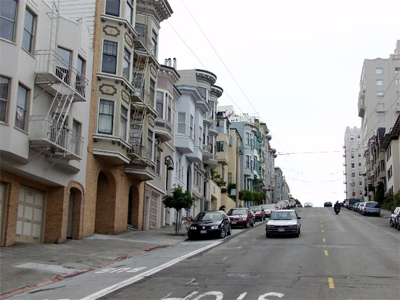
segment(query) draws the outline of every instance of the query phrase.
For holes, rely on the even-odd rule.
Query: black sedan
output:
[[[328,202],[330,201],[324,203],[324,207],[332,207],[332,202]]]
[[[219,210],[217,211],[208,211],[200,212],[193,221],[190,226],[188,232],[188,238],[190,239],[210,237],[216,237],[223,238],[227,235],[231,235],[231,226],[230,221],[228,217],[224,211]]]

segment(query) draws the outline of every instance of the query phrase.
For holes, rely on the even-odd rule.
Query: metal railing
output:
[[[30,121],[30,140],[35,141],[42,140],[55,147],[54,149],[55,153],[60,153],[64,152],[76,155],[80,157],[82,152],[83,141],[83,137],[69,128],[55,121],[47,116],[39,116],[31,116]],[[47,147],[46,145],[43,146]]]
[[[134,139],[130,139],[129,142],[131,144],[131,148],[127,151],[129,151],[129,153],[134,154],[143,159],[145,159],[152,160],[151,153],[151,151],[145,147],[140,143],[139,143]]]
[[[88,85],[89,81],[87,78],[76,69],[69,65],[69,63],[60,56],[53,50],[37,50],[36,53],[36,73],[51,73],[58,77],[62,81],[73,89],[79,94],[83,97],[85,97],[85,87]]]

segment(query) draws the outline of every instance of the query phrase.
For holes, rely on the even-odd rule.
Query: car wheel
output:
[[[222,227],[220,234],[220,238],[222,239],[226,237],[226,230],[223,228]]]
[[[394,225],[392,220],[390,218],[390,227],[393,227]]]

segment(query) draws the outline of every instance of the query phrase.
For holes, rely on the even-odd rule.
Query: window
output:
[[[379,79],[380,80],[376,80],[376,86],[383,86],[383,80]]]
[[[155,86],[156,84],[154,80],[152,79],[150,79],[150,103],[151,107],[155,108],[154,107],[155,97]]]
[[[224,152],[224,142],[219,141],[216,145],[217,145],[217,152]]]
[[[161,148],[157,146],[156,153],[156,173],[159,175],[161,175]]]
[[[248,155],[246,155],[245,168],[249,169],[250,167],[250,156]]]
[[[153,29],[152,34],[152,46],[151,44],[152,48],[152,52],[153,56],[156,56],[157,50],[157,44],[158,36],[157,34]]]
[[[250,133],[248,132],[246,132],[246,145],[250,145]]]
[[[378,103],[376,107],[377,111],[382,111],[380,112],[385,111],[385,103]]]
[[[156,109],[159,118],[163,118],[163,101],[164,93],[159,91],[157,91],[156,104]]]
[[[2,0],[1,2],[0,17],[0,38],[2,38],[6,39],[10,41],[14,41],[15,28],[16,18],[17,4],[17,0]]]
[[[119,43],[106,40],[104,40],[103,47],[103,55],[102,68],[102,72],[116,74],[117,56],[117,52],[118,44]]]
[[[60,79],[69,84],[70,80],[70,76],[71,62],[72,52],[68,50],[61,47],[58,47],[57,52],[58,56],[57,63],[56,74]]]
[[[377,91],[377,97],[384,97],[384,92],[382,91]]]
[[[385,120],[385,115],[383,114],[378,114],[377,119],[378,119],[378,123],[386,121]]]
[[[137,36],[138,40],[141,41],[144,46],[146,46],[147,28],[148,27],[144,24],[140,23],[136,23],[135,25],[135,29],[136,29],[138,35]],[[138,47],[138,49],[143,49],[143,47]]]
[[[376,72],[377,75],[383,74],[383,69],[381,68],[376,68],[375,72]]]
[[[10,80],[8,78],[0,76],[0,120],[1,122],[5,122],[7,121],[7,117],[9,100]]]
[[[120,4],[120,0],[106,0],[105,13],[111,15],[115,16],[119,16]]]
[[[125,11],[125,18],[132,26],[133,24],[133,14],[134,0],[127,0],[127,3]]]
[[[190,136],[193,140],[193,133],[194,135],[193,130],[194,132],[193,127],[194,123],[194,119],[192,115],[190,115]]]
[[[202,128],[203,127],[199,126],[199,146],[203,145],[202,144]]]
[[[147,146],[149,153],[149,157],[152,158],[153,158],[153,132],[150,130],[148,130],[148,139]]]
[[[396,74],[400,73],[400,67],[395,67],[395,72]]]
[[[74,154],[80,155],[80,142],[81,128],[81,124],[75,120],[73,120],[72,128],[71,147],[72,150]]]
[[[125,47],[124,49],[124,54],[123,71],[123,76],[129,83],[130,79],[130,72],[131,58],[131,54]]]
[[[178,115],[178,133],[182,134],[186,134],[186,126],[185,121],[186,115],[185,117],[185,112],[179,112]]]
[[[15,124],[15,126],[23,130],[26,130],[27,121],[28,101],[29,94],[29,90],[20,84],[18,87],[17,108]]]
[[[168,105],[167,110],[168,110],[167,113],[167,119],[171,124],[172,122],[172,111],[171,107],[172,103],[172,99],[171,96],[167,95],[167,107]]]
[[[25,15],[24,30],[23,34],[22,47],[26,50],[31,53],[33,53],[34,47],[34,37],[36,22],[36,17],[30,10],[26,9]]]
[[[75,89],[81,96],[85,97],[85,85],[86,87],[85,78],[85,70],[86,64],[85,60],[78,55],[77,64],[77,70],[76,81],[75,85],[76,85]]]
[[[113,131],[113,127],[114,109],[114,102],[109,100],[100,99],[99,113],[98,130],[99,133],[108,134],[112,135]]]
[[[128,113],[128,109],[123,106],[121,106],[121,110],[120,127],[120,137],[124,140],[126,140],[127,136],[127,129]]]
[[[400,79],[396,79],[395,82],[396,85],[400,85]]]

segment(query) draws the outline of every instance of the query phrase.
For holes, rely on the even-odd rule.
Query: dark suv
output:
[[[324,205],[324,207],[332,207],[332,202],[325,202]]]

